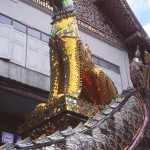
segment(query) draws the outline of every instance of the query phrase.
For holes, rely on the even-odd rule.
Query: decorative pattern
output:
[[[90,1],[84,0],[80,0],[76,2],[77,10],[78,10],[77,15],[77,19],[80,29],[87,33],[114,46],[125,49],[124,41],[134,35],[137,31],[140,33],[140,37],[136,43],[137,38],[133,39],[134,43],[130,41],[130,46],[126,45],[131,52],[132,50],[132,59],[134,56],[133,51],[138,43],[143,51],[146,49],[150,52],[150,39],[148,38],[146,33],[133,13],[126,1],[127,0],[88,0]],[[48,3],[41,0],[21,0],[49,14],[52,14],[52,7],[49,6]]]
[[[93,3],[93,0],[79,0],[81,1],[77,1],[76,5],[77,7],[77,19],[78,17],[80,21],[81,20],[92,26],[97,28],[98,29],[102,32],[105,33],[105,38],[113,43],[122,47],[123,47],[123,38],[116,27],[114,25],[110,20],[103,10],[98,8],[96,4]]]
[[[35,139],[29,137],[19,142],[14,145],[10,144],[6,144],[0,147],[1,150],[14,150],[19,149],[34,150],[38,149],[51,150],[59,150],[71,149],[75,150],[84,149],[86,150],[91,149],[115,150],[132,149],[136,149],[143,136],[143,134],[148,124],[148,112],[144,101],[141,94],[133,88],[129,88],[121,93],[122,94],[108,105],[106,105],[102,111],[98,111],[93,117],[91,117],[84,123],[81,122],[77,127],[73,127],[69,126],[67,127],[63,125],[59,131],[56,123],[54,127],[58,130],[55,133],[51,134],[52,129],[50,126],[54,121],[49,123],[49,126],[45,125],[44,131],[51,131],[40,136]],[[150,77],[146,75],[147,78],[143,78],[142,73],[145,73],[145,70],[142,70],[138,67],[145,66],[142,62],[140,56],[139,49],[137,49],[135,58],[131,64],[131,74],[135,74],[135,69],[139,80],[133,80],[135,84],[141,93],[147,84],[144,84],[145,79]],[[149,65],[149,54],[145,51],[145,59],[146,65]],[[35,129],[35,133],[41,135],[37,132],[43,133],[42,123],[36,131]],[[62,119],[63,123],[67,122],[61,115],[60,118],[57,115],[56,122]],[[55,104],[59,106],[59,103],[52,103],[48,105],[54,107]],[[40,114],[38,114],[37,118],[40,118]],[[67,121],[71,123],[71,119]],[[142,141],[139,145],[142,146]],[[57,123],[61,124],[60,121]],[[59,111],[59,107],[57,108]]]
[[[145,50],[144,59],[146,64],[145,68],[144,77],[144,84],[146,88],[150,88],[150,54],[146,51]]]
[[[113,83],[107,75],[101,70],[96,67],[92,61],[91,54],[88,45],[84,48],[79,36],[76,20],[74,16],[69,12],[72,12],[73,5],[72,1],[55,1],[55,3],[49,4],[55,8],[56,15],[54,13],[53,22],[53,26],[50,40],[51,54],[51,65],[52,70],[51,89],[48,103],[38,105],[32,113],[27,116],[24,124],[19,129],[20,134],[25,134],[22,136],[28,136],[28,137],[14,145],[10,144],[3,145],[0,149],[28,149],[33,150],[38,148],[41,149],[71,149],[75,150],[84,149],[97,149],[110,150],[135,149],[140,140],[145,130],[148,123],[148,112],[142,97],[143,95],[142,91],[150,85],[146,82],[149,82],[150,73],[149,68],[145,70],[145,66],[142,62],[139,51],[137,48],[136,56],[131,65],[131,76],[134,85],[138,91],[133,88],[129,88],[126,90],[119,96]],[[145,60],[147,67],[149,67],[149,54],[145,52]],[[61,5],[61,2],[66,2],[65,5]],[[90,118],[85,122],[85,121],[88,116]]]
[[[16,149],[16,148],[23,149],[28,149],[32,150],[37,149],[51,149],[53,150],[58,149],[62,150],[63,149],[71,149],[75,150],[84,149],[88,150],[89,148],[96,149],[101,149],[106,150],[104,149],[114,150],[119,149],[117,150],[128,149],[137,136],[140,132],[143,125],[145,112],[143,108],[142,101],[139,99],[137,94],[133,95],[135,93],[135,89],[130,88],[121,95],[122,98],[119,98],[114,101],[102,112],[98,112],[95,116],[91,118],[85,123],[81,123],[74,129],[70,127],[63,131],[58,131],[53,134],[48,136],[44,135],[34,140],[32,140],[29,138],[15,144],[14,146],[10,145],[11,148]],[[108,113],[108,109],[112,108],[112,111]],[[1,149],[5,149],[6,145],[1,148]],[[6,146],[9,147],[9,145]]]
[[[121,32],[125,38],[136,32],[138,27],[136,23],[135,25],[134,19],[133,21],[130,17],[131,12],[130,14],[127,14],[128,10],[127,9],[127,3],[123,0],[124,1],[120,0],[119,1],[117,0],[107,0],[101,3],[101,7],[103,7],[103,8],[108,15],[109,16],[111,16],[111,18],[113,21],[115,25],[117,25],[118,30],[121,31]],[[121,21],[116,21],[118,19]],[[106,11],[107,9],[107,13]]]
[[[142,62],[139,48],[138,46],[136,52],[135,57],[130,65],[130,71],[131,79],[135,88],[139,90],[139,89],[144,88],[144,73],[145,67],[143,63]]]
[[[150,54],[146,51],[145,50],[144,57],[145,64],[144,66],[143,59],[142,61],[140,50],[138,45],[135,55],[135,57],[130,65],[130,73],[131,77],[134,87],[136,87],[137,90],[138,88],[138,90],[142,88],[142,89],[146,88],[149,89],[150,87]]]
[[[76,18],[69,14],[73,11],[74,13],[75,9],[72,0],[67,1],[67,5],[63,6],[63,1],[58,5],[56,0],[52,5],[54,9],[53,25],[50,39],[51,57],[51,84],[49,102],[53,101],[53,99],[58,99],[63,96],[64,96],[67,106],[67,110],[74,111],[73,107],[76,105],[77,101],[83,100],[84,101],[89,101],[93,104],[98,104],[100,105],[108,103],[117,96],[117,92],[116,88],[113,83],[107,75],[101,70],[96,67],[92,61],[91,56],[87,54],[90,53],[88,46],[84,48],[80,38],[77,25]],[[80,113],[89,116],[87,113],[78,111]],[[67,105],[71,105],[70,107]]]

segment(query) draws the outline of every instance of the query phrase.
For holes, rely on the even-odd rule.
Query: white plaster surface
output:
[[[50,23],[51,21],[51,16],[29,5],[18,0],[18,3],[16,3],[10,0],[0,0],[0,13],[2,13],[6,15],[24,23],[39,30],[49,34],[51,29]]]
[[[17,20],[22,22],[39,30],[49,34],[51,29],[51,25],[50,24],[51,20],[49,15],[39,10],[20,1],[18,1],[18,3],[13,2],[9,0],[0,0],[0,13],[2,13]],[[120,67],[122,83],[123,89],[126,89],[129,85],[132,86],[130,79],[129,70],[129,63],[128,54],[126,51],[120,50],[101,41],[83,32],[80,32],[82,38],[84,43],[88,43],[93,54],[94,54]],[[9,62],[3,61],[5,60],[0,60],[0,76],[2,76],[13,79],[20,82],[36,87],[41,88],[39,89],[49,90],[49,77],[45,75],[39,73]]]

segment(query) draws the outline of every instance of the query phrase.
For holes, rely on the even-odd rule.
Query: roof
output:
[[[139,45],[141,50],[143,51],[145,50],[150,51],[150,39],[138,20],[131,9],[126,1],[127,0],[97,0],[96,3],[99,7],[100,9],[104,10],[104,11],[108,16],[120,32],[124,38],[125,45],[132,51],[134,51],[135,50],[137,45]]]
[[[96,150],[96,148],[113,150],[118,149],[118,150],[125,149],[135,149],[135,148],[141,139],[144,132],[146,128],[147,122],[147,111],[144,105],[146,105],[142,101],[138,96],[134,95],[135,89],[130,88],[122,93],[122,97],[118,98],[110,104],[110,107],[106,108],[106,110],[99,112],[93,117],[89,118],[85,124],[81,123],[75,128],[69,127],[63,131],[58,131],[51,135],[43,135],[37,139],[33,140],[29,137],[19,142],[14,145],[10,144],[7,144],[1,147],[2,150],[5,149],[16,150],[17,148],[22,149],[50,149],[54,150],[57,149],[59,150],[68,148],[76,150],[83,149],[87,149],[92,148]]]

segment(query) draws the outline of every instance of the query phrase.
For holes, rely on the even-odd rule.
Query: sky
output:
[[[128,3],[135,15],[138,19],[141,24],[149,36],[150,38],[150,0],[127,0]]]

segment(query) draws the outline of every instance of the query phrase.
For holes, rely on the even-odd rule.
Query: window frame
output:
[[[114,64],[102,58],[98,57],[98,56],[92,55],[92,59],[95,64],[100,66],[99,66],[108,69],[118,74],[121,75],[121,73],[120,73],[120,67],[115,64]],[[98,60],[98,64],[94,62],[94,59],[96,58]],[[106,67],[106,65],[102,65],[102,62],[108,64],[108,66]],[[113,67],[116,68],[116,70],[115,69],[112,69]],[[93,58],[95,58],[93,59]],[[111,67],[112,66],[112,67]],[[118,69],[118,70],[117,70]]]
[[[31,36],[40,40],[41,40],[41,32],[38,30],[34,28],[28,26],[27,30],[27,34]],[[31,35],[29,32],[30,30],[36,32],[40,33],[39,34],[39,37],[31,33]]]
[[[27,26],[24,24],[18,21],[13,19],[12,21],[12,25],[14,28],[15,29],[26,34],[27,34]],[[25,27],[26,28],[24,32],[23,30],[17,28],[14,26],[14,22],[15,22]]]
[[[44,42],[49,43],[49,40],[45,40],[42,35],[46,35],[46,36],[50,37],[50,34],[45,33],[33,27],[29,26],[24,23],[22,23],[22,22],[8,16],[2,13],[0,13],[0,23],[9,25],[13,26],[14,28],[15,29],[26,34],[36,38]],[[15,28],[13,24],[15,23],[13,22],[16,22],[26,27],[26,31],[25,32],[19,29]],[[8,23],[4,23],[1,21],[1,17],[5,17],[11,20],[11,23],[9,24]],[[38,32],[41,34],[38,36],[33,35],[35,34],[30,34],[28,29],[30,29]]]
[[[12,18],[0,13],[0,23],[8,25],[12,25]],[[4,17],[10,20],[10,23],[2,22],[2,17]]]
[[[49,41],[50,35],[47,34],[43,32],[41,32],[41,40],[44,42],[49,43]],[[48,41],[44,39],[43,40],[43,35],[47,36],[48,37]]]

